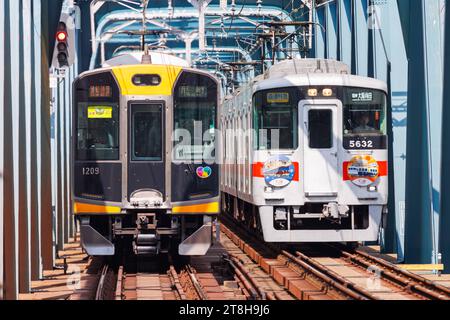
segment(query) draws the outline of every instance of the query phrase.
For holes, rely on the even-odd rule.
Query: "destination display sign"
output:
[[[290,96],[288,92],[269,92],[267,95],[267,102],[270,103],[289,103],[290,99]]]
[[[112,97],[112,87],[108,85],[94,85],[89,87],[89,97],[92,98],[107,98]]]
[[[207,98],[208,96],[208,90],[206,86],[181,86],[179,89],[179,97],[182,98]]]
[[[352,92],[351,94],[351,98],[353,102],[372,102],[373,100],[373,92],[367,91],[362,91],[360,92]]]

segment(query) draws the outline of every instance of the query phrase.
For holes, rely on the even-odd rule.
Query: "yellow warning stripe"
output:
[[[74,214],[117,214],[121,213],[121,209],[120,207],[108,206],[96,205],[83,203],[75,202],[74,205]]]
[[[183,206],[175,207],[172,209],[172,213],[180,214],[195,213],[218,214],[220,209],[219,202],[212,202],[214,203],[201,204],[197,205]]]

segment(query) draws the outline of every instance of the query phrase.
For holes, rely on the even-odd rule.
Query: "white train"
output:
[[[221,170],[222,210],[250,227],[260,229],[266,242],[343,242],[376,241],[386,208],[388,188],[388,140],[386,128],[387,86],[383,81],[351,75],[347,66],[337,61],[313,59],[305,59],[280,62],[224,100],[221,112],[222,152],[223,163]]]

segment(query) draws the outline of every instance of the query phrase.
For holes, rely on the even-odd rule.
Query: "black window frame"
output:
[[[282,87],[280,88],[276,88],[258,91],[254,93],[252,101],[252,111],[253,115],[252,119],[254,132],[254,140],[253,149],[257,151],[296,150],[300,147],[299,130],[299,114],[300,92],[299,87]],[[263,107],[256,104],[260,103],[263,105],[268,104],[267,97],[268,93],[284,93],[288,91],[290,102],[284,108],[290,107],[291,119],[293,119],[291,127],[292,129],[292,147],[286,148],[273,149],[272,146],[269,146],[269,141],[266,146],[261,145],[260,136],[260,130],[265,130],[260,127],[258,107],[259,108]],[[269,131],[267,134],[270,135]]]
[[[173,89],[173,124],[174,132],[178,129],[190,131],[185,128],[177,128],[177,119],[178,121],[177,112],[180,110],[179,105],[183,103],[193,103],[192,99],[197,101],[195,102],[201,102],[210,103],[212,108],[214,108],[213,113],[215,135],[214,140],[214,155],[210,158],[205,158],[204,156],[205,148],[203,151],[202,159],[196,158],[192,153],[190,158],[179,158],[174,151],[172,162],[176,163],[193,162],[216,162],[219,155],[218,146],[218,140],[221,138],[216,135],[220,125],[219,104],[218,98],[219,94],[219,85],[213,77],[202,73],[189,70],[190,71],[182,71]],[[182,87],[199,85],[199,81],[204,81],[207,86],[207,97],[181,97],[179,90]],[[191,146],[195,146],[195,137],[191,132]],[[179,145],[179,141],[173,141],[172,147],[175,152],[175,146]],[[206,132],[202,132],[203,135]]]
[[[120,137],[121,123],[120,104],[111,102],[95,101],[81,101],[76,104],[75,121],[75,129],[74,127],[75,135],[75,142],[74,146],[75,150],[75,157],[76,161],[89,162],[97,162],[120,161],[120,154],[121,144]],[[83,107],[85,112],[85,117],[88,122],[88,113],[89,107],[95,107],[93,106],[106,107],[112,107],[113,111],[113,118],[114,118],[114,112],[118,113],[117,114],[117,119],[112,120],[116,122],[116,131],[115,131],[117,138],[116,142],[117,144],[116,148],[112,148],[116,156],[106,157],[98,157],[98,153],[95,157],[89,157],[89,150],[85,149],[83,150],[79,148],[79,144],[80,140],[79,136],[80,126],[79,116],[80,108]],[[81,154],[85,154],[82,158]],[[96,120],[100,120],[100,118]]]
[[[333,139],[334,134],[333,130],[334,126],[334,114],[333,109],[323,108],[310,108],[308,111],[308,145],[309,149],[320,150],[326,150],[333,149],[335,146],[334,137]],[[329,140],[327,140],[328,144],[319,144],[323,141],[319,141],[316,145],[311,142],[316,141],[310,138],[313,136],[312,131],[312,127],[311,114],[312,112],[323,113],[327,113],[330,117],[326,120],[329,120],[329,126],[327,126],[329,129]],[[322,130],[320,133],[321,134],[313,135],[319,137],[326,137],[325,136]]]

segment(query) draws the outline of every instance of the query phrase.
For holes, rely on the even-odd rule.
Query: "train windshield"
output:
[[[200,74],[189,72],[184,72],[181,76],[175,88],[174,115],[174,155],[173,159],[176,161],[194,161],[215,160],[215,132],[217,125],[217,116],[218,90],[217,83],[209,77]]]
[[[117,104],[112,104],[108,105],[102,104],[78,103],[77,128],[77,160],[86,161],[109,160],[119,160],[119,109]]]
[[[283,88],[257,92],[254,97],[254,107],[255,149],[260,150],[294,150],[298,148],[298,104],[299,100],[297,88]]]
[[[358,88],[345,88],[343,96],[344,112],[344,136],[352,137],[353,136],[382,136],[386,135],[386,95],[382,91]]]

